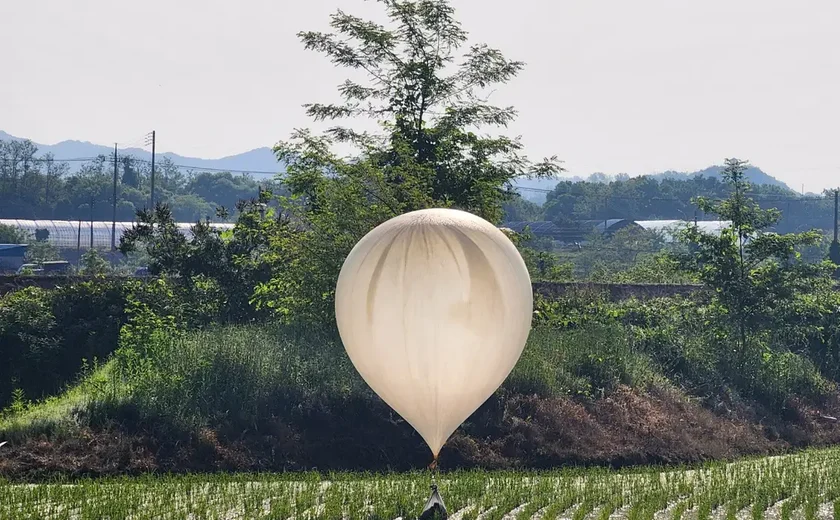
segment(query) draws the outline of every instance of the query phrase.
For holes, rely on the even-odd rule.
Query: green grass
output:
[[[33,434],[47,433],[72,434],[73,428],[99,405],[130,403],[149,415],[166,417],[187,429],[218,424],[221,420],[249,426],[260,418],[273,413],[282,414],[288,403],[301,403],[324,397],[337,400],[350,396],[369,395],[370,391],[354,369],[336,336],[322,332],[275,326],[231,326],[193,332],[177,338],[160,337],[147,347],[149,353],[122,377],[117,377],[120,355],[80,377],[79,382],[61,394],[36,403],[27,403],[0,415],[0,439],[15,441]],[[637,351],[618,326],[592,324],[575,331],[559,332],[546,327],[534,329],[522,357],[503,387],[510,392],[543,396],[578,395],[600,396],[623,383],[637,388],[665,381],[647,355]]]
[[[451,513],[462,512],[462,517],[495,520],[506,518],[557,518],[561,515],[570,518],[619,518],[642,519],[662,518],[670,503],[672,518],[681,518],[689,514],[708,519],[710,512],[721,507],[728,519],[746,508],[751,518],[763,518],[770,507],[784,519],[796,514],[807,519],[830,513],[840,491],[840,448],[749,460],[726,464],[712,464],[691,469],[648,468],[623,471],[575,470],[530,473],[470,471],[441,474],[436,481]],[[296,473],[168,476],[71,481],[34,485],[0,483],[0,518],[30,519],[43,518],[117,519],[186,518],[379,519],[414,518],[420,511],[429,491],[430,476],[423,472],[385,475]]]
[[[62,394],[48,398],[37,403],[21,403],[8,409],[0,418],[0,431],[4,440],[15,442],[29,436],[40,434],[59,434],[72,432],[82,414],[87,414],[91,405],[106,398],[113,403],[126,398],[124,386],[116,381],[114,362],[110,361],[80,377],[79,382],[71,386]]]

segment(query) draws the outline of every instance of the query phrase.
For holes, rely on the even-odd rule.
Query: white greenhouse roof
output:
[[[0,219],[0,224],[15,227],[27,233],[34,239],[36,230],[41,229],[46,229],[50,232],[47,241],[58,248],[74,248],[89,249],[91,241],[91,226],[93,230],[93,248],[98,249],[111,249],[112,221],[92,221],[39,220]],[[123,233],[134,225],[134,222],[115,222],[115,229],[116,235],[114,243],[118,245]],[[192,235],[191,228],[195,223],[176,223],[177,228],[188,237]],[[212,227],[220,229],[232,229],[234,225],[229,223],[210,223]]]
[[[663,233],[668,240],[673,239],[676,233],[680,230],[690,225],[694,225],[694,221],[672,220],[639,220],[633,222],[646,230]],[[696,224],[699,230],[708,233],[718,233],[731,224],[731,221],[702,221],[698,220]]]

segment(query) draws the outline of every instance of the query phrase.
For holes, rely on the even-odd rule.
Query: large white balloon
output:
[[[519,359],[530,330],[533,307],[532,287],[527,269],[515,246],[497,227],[470,213],[448,209],[431,209],[406,213],[381,224],[358,242],[343,264],[336,288],[336,316],[340,335],[352,363],[373,390],[420,433],[436,457],[451,434],[501,385]]]

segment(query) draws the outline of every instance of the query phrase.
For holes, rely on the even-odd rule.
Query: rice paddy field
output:
[[[452,520],[483,520],[734,519],[840,519],[840,449],[829,449],[788,455],[691,468],[651,468],[617,471],[603,469],[567,470],[552,472],[494,472],[472,471],[438,474],[436,480]],[[40,484],[0,483],[0,518],[7,519],[278,519],[287,520],[344,519],[374,519],[385,520],[417,518],[430,493],[431,474],[420,472],[409,474],[378,475],[368,474],[308,474],[153,476]]]

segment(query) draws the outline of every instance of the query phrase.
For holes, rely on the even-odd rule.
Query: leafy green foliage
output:
[[[760,208],[748,195],[750,186],[744,177],[746,163],[736,159],[728,159],[722,177],[732,186],[732,194],[727,200],[716,202],[701,198],[697,199],[698,207],[708,213],[713,213],[730,222],[730,226],[718,234],[707,233],[690,225],[683,234],[683,238],[692,248],[692,253],[673,256],[688,270],[696,272],[700,280],[714,291],[714,301],[729,318],[725,326],[736,335],[739,355],[735,361],[738,367],[743,367],[751,355],[748,350],[762,349],[761,333],[777,329],[781,331],[797,326],[789,305],[799,298],[818,292],[821,287],[830,286],[833,267],[828,261],[816,264],[803,262],[799,249],[819,242],[823,236],[817,231],[782,235],[764,230],[778,221],[780,214],[777,210]],[[785,330],[780,337],[786,337],[789,332]]]
[[[551,251],[550,241],[541,240],[534,237],[527,227],[521,234],[513,232],[508,229],[503,229],[506,235],[517,247],[529,271],[532,281],[567,282],[572,280],[574,266],[569,262],[562,263],[557,255]]]
[[[29,238],[26,233],[13,226],[2,224],[0,224],[0,244],[23,244],[27,243]]]
[[[624,228],[607,235],[597,232],[591,233],[584,248],[574,256],[575,267],[580,278],[601,282],[609,281],[613,278],[664,250],[669,246],[661,234],[643,229],[629,228]]]
[[[177,423],[191,427],[231,423],[235,425],[253,424],[267,414],[276,413],[278,407],[291,408],[307,400],[304,395],[325,394],[338,398],[350,391],[361,392],[364,386],[347,359],[339,354],[341,347],[334,336],[317,331],[282,329],[274,327],[213,329],[185,336],[178,334],[172,318],[160,317],[138,308],[123,331],[118,359],[129,370],[125,372],[129,384],[134,390],[134,401],[145,413],[168,418]]]
[[[326,55],[333,63],[362,72],[368,79],[367,85],[347,80],[339,89],[341,103],[307,105],[307,113],[317,121],[362,117],[374,118],[384,131],[376,135],[341,126],[331,127],[323,137],[297,130],[290,141],[278,144],[275,151],[288,168],[282,180],[294,196],[285,206],[299,226],[276,237],[273,279],[257,288],[254,299],[259,307],[271,309],[288,320],[331,321],[334,285],[343,260],[360,237],[382,222],[404,212],[431,207],[454,207],[473,212],[493,222],[501,221],[503,203],[516,197],[511,182],[518,177],[551,176],[561,171],[555,157],[535,165],[521,155],[522,145],[516,138],[480,136],[473,129],[484,126],[505,126],[516,116],[513,107],[497,108],[483,100],[483,91],[513,79],[524,64],[506,59],[499,50],[475,44],[460,56],[459,51],[468,38],[447,2],[380,0],[389,23],[388,27],[338,11],[330,18],[334,33],[304,32],[298,34],[306,47]],[[351,160],[340,158],[332,149],[337,142],[352,143],[358,154]]]
[[[546,196],[546,201],[542,208],[543,214],[533,220],[549,220],[562,225],[583,220],[599,220],[617,218],[636,220],[675,220],[690,221],[694,219],[707,220],[714,217],[694,204],[696,197],[704,197],[710,201],[718,201],[728,198],[732,192],[731,184],[722,178],[696,177],[685,179],[656,179],[646,175],[608,182],[575,181],[563,180]],[[833,200],[823,197],[805,196],[782,187],[767,185],[754,185],[750,191],[761,208],[782,210],[783,214],[773,228],[780,233],[813,228],[832,229]],[[510,218],[509,221],[526,219]]]
[[[105,358],[115,349],[117,335],[123,319],[123,289],[113,284],[92,282],[65,286],[51,292],[31,287],[0,297],[0,404],[7,402],[13,388],[20,388],[28,398],[38,398],[57,391],[74,378],[84,359]]]
[[[156,316],[172,316],[179,328],[198,327],[216,315],[196,315],[208,310],[197,297],[198,291],[161,279],[147,281],[133,280],[123,282],[102,280],[63,285],[53,290],[26,288],[0,297],[0,409],[8,401],[14,388],[20,388],[29,399],[39,399],[56,392],[74,380],[85,361],[106,360],[117,348],[121,330],[138,308],[145,309]]]
[[[39,263],[58,260],[61,258],[59,251],[55,246],[45,241],[36,241],[38,240],[29,243],[25,256],[25,261],[31,263]]]
[[[80,273],[86,275],[102,275],[111,271],[111,264],[95,249],[89,249],[80,257]]]
[[[831,356],[821,365],[814,361],[817,357],[784,348],[784,339],[756,338],[757,344],[774,345],[775,350],[751,349],[743,356],[738,348],[737,335],[727,334],[726,327],[731,325],[731,316],[708,295],[699,294],[691,298],[664,298],[611,302],[597,292],[573,294],[550,300],[539,297],[535,299],[535,325],[538,330],[547,327],[555,330],[558,335],[580,336],[580,330],[588,333],[576,342],[582,356],[589,351],[594,358],[603,360],[604,364],[586,364],[586,359],[574,358],[575,374],[603,382],[606,374],[638,374],[605,379],[639,386],[640,381],[667,381],[690,394],[715,399],[732,391],[779,407],[792,396],[818,401],[833,391],[836,385],[823,375],[837,366]],[[803,328],[819,308],[802,305],[800,309]],[[819,336],[809,336],[815,352]]]
[[[149,269],[152,274],[178,277],[181,285],[188,292],[195,322],[210,322],[216,319],[240,321],[255,318],[259,313],[250,303],[254,287],[268,280],[271,273],[270,263],[274,258],[272,247],[276,248],[277,237],[283,235],[289,227],[287,219],[271,210],[263,216],[261,205],[271,194],[263,191],[260,199],[239,202],[237,221],[232,232],[223,232],[201,221],[191,228],[192,237],[188,238],[179,230],[168,207],[161,204],[152,211],[138,212],[138,223],[122,236],[119,248],[124,255],[142,249],[149,260]]]
[[[59,341],[49,333],[55,328],[55,320],[51,307],[51,298],[47,292],[34,288],[28,288],[3,297],[0,301],[0,374],[0,405],[8,402],[12,390],[16,388],[27,394],[39,377],[39,373],[44,366],[43,359],[52,356],[58,349]]]
[[[674,260],[666,249],[659,253],[647,254],[637,258],[635,263],[622,269],[609,268],[603,263],[597,263],[590,275],[591,280],[604,283],[650,284],[694,284],[698,282],[696,274],[682,269],[680,263]]]
[[[532,333],[525,351],[505,384],[505,390],[526,394],[535,394],[547,397],[562,395],[601,396],[614,391],[620,384],[643,389],[662,379],[650,359],[634,347],[631,336],[616,322],[593,322],[564,334],[558,334],[550,328],[537,328]]]

